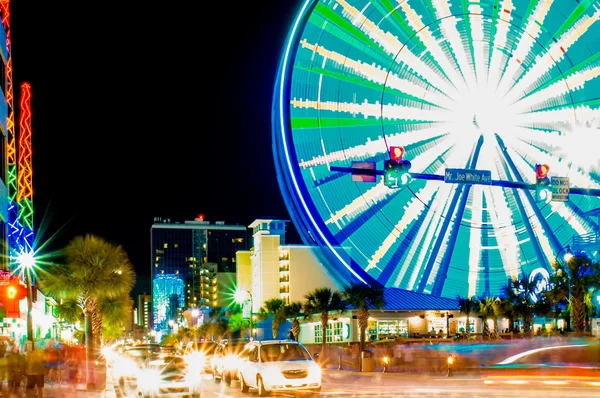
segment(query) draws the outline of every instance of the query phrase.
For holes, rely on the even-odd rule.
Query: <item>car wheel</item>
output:
[[[247,393],[249,390],[249,386],[246,384],[242,374],[240,374],[239,377],[240,385],[240,389],[242,393]]]
[[[212,377],[215,383],[219,384],[221,380],[219,376],[218,378],[217,375],[216,369],[212,369]]]
[[[263,380],[261,376],[258,376],[257,379],[257,385],[258,395],[262,397],[265,397],[269,395],[269,391],[266,390],[264,384]]]
[[[224,379],[226,385],[229,386],[231,385],[232,379],[231,372],[229,371],[225,371],[223,375],[223,379]]]

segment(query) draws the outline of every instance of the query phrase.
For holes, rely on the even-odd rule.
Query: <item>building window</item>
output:
[[[334,322],[332,323],[328,323],[326,330],[326,334],[325,338],[327,343],[338,342],[343,341],[343,328],[344,326],[342,322]],[[314,339],[315,343],[322,343],[323,335],[322,330],[322,326],[319,324],[315,324],[314,331]]]
[[[338,342],[344,341],[343,340],[343,328],[344,326],[342,322],[335,322],[333,328],[333,341]]]
[[[322,327],[320,324],[316,324],[314,328],[314,339],[315,343],[322,343],[323,335],[322,331]]]

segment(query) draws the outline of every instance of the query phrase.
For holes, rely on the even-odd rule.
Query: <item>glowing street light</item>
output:
[[[192,319],[192,325],[190,325],[193,329],[194,346],[194,350],[197,351],[197,341],[198,339],[196,334],[198,327],[198,317],[200,313],[200,312],[197,308],[193,308],[191,311]]]
[[[248,299],[250,303],[250,334],[253,338],[254,336],[253,313],[253,298],[251,293],[247,290],[238,290],[234,293],[234,297],[235,301],[239,304],[244,304]]]
[[[33,335],[32,312],[32,305],[31,282],[31,272],[35,265],[36,261],[33,252],[20,252],[17,258],[17,261],[25,272],[26,279],[27,299],[27,340],[33,342]]]

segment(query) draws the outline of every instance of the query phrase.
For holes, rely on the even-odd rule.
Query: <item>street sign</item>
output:
[[[445,172],[444,178],[444,182],[449,183],[472,184],[476,184],[491,185],[492,181],[491,175],[491,171],[487,170],[463,169],[459,169],[447,168]]]
[[[353,161],[351,166],[352,170],[352,181],[357,182],[376,182],[376,162],[365,162]],[[366,170],[363,173],[362,170]]]
[[[551,177],[551,188],[552,196],[551,201],[564,202],[569,201],[570,187],[569,177]]]
[[[12,273],[10,272],[4,271],[0,271],[0,285],[9,285],[12,278]]]
[[[252,304],[250,300],[245,300],[242,305],[242,315],[243,319],[247,320],[251,318]]]

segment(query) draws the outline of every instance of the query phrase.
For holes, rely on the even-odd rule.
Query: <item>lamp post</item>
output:
[[[27,300],[27,340],[33,343],[33,334],[32,311],[32,301],[31,272],[35,264],[35,259],[33,253],[29,252],[21,252],[18,256],[17,260],[19,264],[23,267],[26,278]]]
[[[197,320],[199,315],[199,311],[197,308],[193,308],[191,312],[192,318],[193,335],[194,341],[194,350],[197,351],[197,334],[198,322]]]
[[[235,301],[240,304],[243,304],[249,297],[250,305],[250,335],[254,340],[254,336],[253,313],[253,298],[251,292],[247,290],[237,290],[235,293]]]

